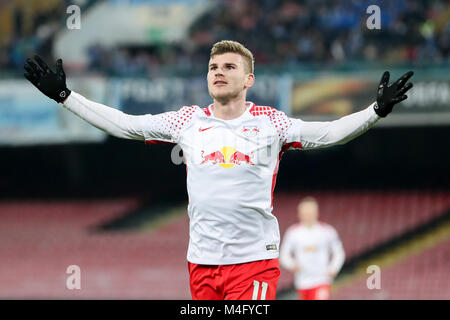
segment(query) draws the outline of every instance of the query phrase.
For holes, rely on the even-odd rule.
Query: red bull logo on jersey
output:
[[[256,126],[244,126],[244,127],[241,132],[246,136],[249,137],[253,137],[257,135],[260,131]]]
[[[204,150],[202,150],[202,162],[199,164],[211,163],[215,165],[218,164],[222,167],[227,168],[233,167],[235,165],[240,165],[244,163],[250,164],[251,166],[255,164],[250,160],[253,156],[253,151],[250,156],[239,151],[232,147],[226,146],[219,150],[208,154],[204,155]]]
[[[317,247],[313,245],[309,246],[304,247],[304,251],[307,252],[313,252],[317,251]]]

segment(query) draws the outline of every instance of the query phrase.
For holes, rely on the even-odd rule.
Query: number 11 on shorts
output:
[[[253,282],[254,289],[253,287],[253,293],[252,300],[258,300],[258,295],[260,284],[260,282],[255,280]],[[267,289],[268,287],[268,283],[264,282],[262,282],[261,285],[261,296],[260,300],[265,300],[266,296]]]

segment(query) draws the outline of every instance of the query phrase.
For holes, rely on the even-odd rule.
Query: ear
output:
[[[253,85],[255,81],[255,77],[253,73],[251,73],[247,75],[247,77],[246,81],[244,85],[244,88],[247,89],[253,86]]]

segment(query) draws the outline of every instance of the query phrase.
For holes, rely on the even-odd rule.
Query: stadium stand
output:
[[[348,257],[354,256],[374,246],[412,229],[442,214],[444,210],[450,206],[450,194],[446,192],[419,191],[415,192],[408,191],[386,192],[359,191],[357,192],[321,192],[314,195],[321,205],[321,220],[332,225],[342,234],[342,238]],[[279,219],[281,232],[284,232],[288,224],[296,222],[296,207],[300,199],[308,194],[299,194],[291,195],[282,195],[276,199],[274,212]]]
[[[315,66],[320,68],[335,67],[336,63],[361,61],[372,62],[388,61],[395,64],[440,62],[448,61],[450,42],[449,4],[445,1],[398,1],[380,4],[383,15],[383,29],[376,33],[365,32],[361,25],[365,23],[366,16],[360,14],[368,5],[378,3],[373,1],[295,1],[289,0],[259,1],[257,6],[253,0],[238,1],[228,0],[220,0],[216,6],[194,22],[190,29],[189,37],[180,44],[168,47],[164,45],[138,49],[122,47],[111,50],[95,48],[110,57],[123,57],[125,52],[128,58],[116,60],[120,62],[117,66],[113,64],[108,66],[107,70],[117,73],[129,74],[131,69],[138,73],[143,73],[143,69],[134,68],[144,60],[150,61],[147,72],[152,73],[150,66],[156,63],[162,66],[176,65],[179,69],[202,70],[204,63],[209,57],[210,44],[225,39],[241,41],[253,52],[258,66],[262,67],[267,65],[290,68],[295,67]],[[105,59],[111,62],[115,59]]]
[[[320,219],[336,228],[341,238],[346,254],[346,261],[391,240],[443,214],[450,206],[450,196],[449,192],[421,191],[384,191],[379,192],[367,191],[343,192],[327,192],[323,191],[312,193],[289,193],[278,194],[275,198],[274,213],[279,220],[281,235],[285,232],[288,227],[297,221],[296,209],[299,199],[308,195],[315,196],[320,204]],[[293,275],[285,271],[280,279],[280,289],[292,283]]]
[[[175,44],[166,44],[163,38],[160,43],[143,46],[125,45],[105,46],[95,43],[89,49],[90,62],[86,66],[87,70],[95,70],[118,75],[151,74],[159,71],[158,66],[175,66],[180,70],[202,70],[209,56],[210,44],[223,39],[242,41],[251,49],[259,66],[272,65],[289,68],[306,66],[329,67],[344,62],[386,62],[397,64],[413,63],[420,64],[448,62],[450,43],[450,6],[448,1],[410,1],[404,0],[392,2],[372,1],[338,1],[334,0],[314,1],[310,0],[304,1],[285,0],[265,1],[243,0],[219,0],[214,7],[202,15],[190,26],[187,38]],[[64,17],[64,1],[56,0],[45,6],[30,6],[27,11],[13,1],[2,4],[4,18],[0,26],[0,66],[13,69],[21,66],[25,56],[32,52],[47,53],[51,52],[54,30],[65,21],[54,17]],[[369,32],[360,26],[365,24],[365,8],[378,3],[383,13],[383,28],[376,32]],[[20,18],[29,13],[31,22],[19,28]],[[84,1],[83,11],[103,1]],[[7,36],[13,34],[17,37]]]
[[[265,1],[255,10],[255,1],[237,1],[228,0],[219,2],[220,4],[203,19],[199,19],[197,24],[191,28],[191,38],[196,42],[199,54],[208,54],[208,43],[216,41],[220,39],[238,37],[238,41],[246,41],[261,63],[284,63],[293,64],[310,61],[338,61],[354,59],[371,60],[389,59],[393,61],[415,60],[429,55],[430,51],[440,53],[432,56],[439,60],[448,53],[445,37],[449,26],[445,24],[448,7],[448,3],[437,1],[399,1],[386,3],[374,1]],[[360,26],[365,23],[365,16],[360,14],[369,6],[377,3],[383,12],[382,16],[383,30],[373,36]],[[439,23],[429,25],[431,16]],[[388,32],[391,37],[385,37]]]
[[[406,300],[410,299],[417,300],[446,300],[450,299],[450,280],[448,274],[448,265],[450,261],[450,240],[447,236],[447,240],[405,259],[394,265],[386,268],[381,268],[381,290],[367,290],[366,282],[368,275],[362,276],[339,288],[333,295],[333,299],[340,300],[351,299],[372,300],[387,299]]]
[[[33,0],[8,0],[0,2],[0,67],[5,71],[21,71],[26,58],[33,54],[38,54],[47,59],[53,59],[53,43],[56,35],[65,21],[67,6],[74,4],[79,5],[83,10],[88,8],[96,2],[95,0],[78,0],[74,1],[64,0],[49,0],[45,1]]]
[[[173,223],[150,232],[101,232],[96,229],[104,223],[133,209],[141,203],[138,199],[123,199],[84,201],[58,201],[2,202],[0,209],[0,254],[2,261],[0,268],[0,298],[47,298],[96,299],[101,298],[152,299],[177,299],[190,297],[186,275],[187,219],[186,215]],[[65,284],[69,274],[64,273],[69,265],[78,265],[81,270],[81,290],[67,290]]]
[[[0,298],[137,299],[190,299],[186,254],[188,242],[188,218],[184,209],[153,224],[151,193],[179,199],[185,194],[185,166],[175,167],[170,161],[170,151],[110,138],[104,143],[64,144],[50,148],[46,146],[2,146],[0,189]],[[71,74],[90,75],[93,71],[108,80],[145,75],[150,79],[164,67],[175,69],[181,75],[204,74],[211,44],[221,39],[232,39],[244,42],[255,54],[257,71],[266,68],[278,75],[287,70],[338,68],[346,63],[354,65],[344,70],[364,73],[375,65],[375,73],[386,67],[417,68],[424,66],[418,98],[422,112],[448,110],[448,73],[450,38],[450,2],[442,0],[429,1],[247,0],[217,0],[215,5],[188,27],[186,40],[176,43],[127,44],[108,47],[94,43],[88,50],[89,64]],[[302,154],[302,167],[280,174],[276,187],[285,186],[274,195],[274,214],[278,219],[282,236],[290,225],[297,222],[296,207],[302,196],[315,196],[320,204],[321,220],[334,226],[342,239],[348,261],[352,262],[381,247],[389,251],[392,242],[443,216],[450,209],[449,174],[448,167],[449,151],[445,147],[448,125],[428,126],[371,130],[357,143],[314,153]],[[81,6],[84,13],[104,1],[32,0],[0,0],[0,76],[8,81],[19,78],[27,89],[32,89],[22,76],[24,59],[36,52],[49,61],[56,59],[54,48],[57,32],[65,27],[66,7],[74,2]],[[367,275],[347,274],[333,293],[333,299],[450,299],[448,270],[450,245],[448,232],[440,241],[400,258],[382,268],[382,291],[366,290]],[[383,12],[383,30],[369,32],[363,26],[366,6],[379,3]],[[82,268],[82,290],[66,290],[67,266],[76,264]],[[124,221],[144,205],[150,213],[131,228],[116,228],[117,221]],[[293,275],[283,269],[278,291],[289,291],[292,285]],[[440,105],[427,102],[431,95],[445,101]],[[8,112],[10,98],[7,94],[2,104]],[[300,157],[286,156],[286,163],[296,162]],[[105,194],[115,198],[102,199]]]
[[[101,298],[190,299],[185,256],[188,242],[188,220],[185,210],[181,210],[175,217],[151,229],[113,230],[104,231],[99,227],[142,205],[137,198],[99,201],[43,202],[3,202],[1,206],[0,245],[0,256],[7,258],[0,268],[0,298]],[[321,220],[335,226],[341,237],[348,260],[405,233],[437,217],[450,207],[450,197],[448,192],[339,192],[322,192],[311,193],[301,192],[276,194],[274,211],[279,221],[282,234],[296,219],[295,211],[298,200],[307,195],[314,195],[321,204]],[[443,298],[448,297],[448,291],[440,291],[431,286],[426,293],[410,294],[409,289],[413,281],[418,285],[434,281],[441,283],[446,279],[445,274],[449,245],[448,241],[382,272],[389,295],[377,298],[410,298],[414,297]],[[67,267],[74,264],[79,265],[82,271],[82,289],[78,292],[64,289],[63,284],[68,275],[64,273]],[[360,281],[337,291],[336,299],[353,299],[359,297],[359,291],[367,291]],[[279,285],[280,291],[290,287],[293,279],[291,273],[283,270]],[[378,297],[369,291],[360,297],[370,299]]]

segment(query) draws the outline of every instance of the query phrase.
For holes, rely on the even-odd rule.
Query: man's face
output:
[[[243,57],[236,53],[225,53],[220,55],[216,55],[211,58],[209,62],[207,78],[209,93],[213,99],[225,102],[237,97],[253,84],[254,78],[253,74],[247,73],[245,66],[245,61]]]
[[[317,203],[308,201],[303,203],[299,204],[298,209],[298,215],[300,222],[307,225],[311,225],[317,222],[318,221],[319,211],[318,205]]]

